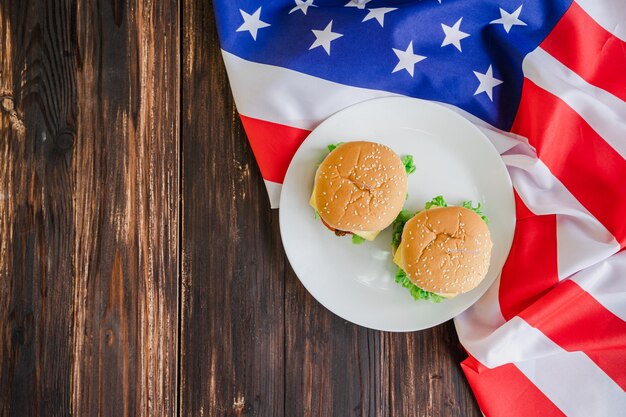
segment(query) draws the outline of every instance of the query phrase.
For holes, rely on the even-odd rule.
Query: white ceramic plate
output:
[[[407,98],[382,98],[360,103],[337,113],[318,126],[308,137],[297,151],[288,169],[282,190],[280,204],[280,229],[285,250],[292,267],[304,286],[322,305],[346,320],[369,328],[388,331],[413,331],[431,327],[453,318],[478,300],[499,275],[510,250],[515,228],[515,208],[511,181],[500,156],[488,139],[469,121],[442,106],[425,101]],[[327,144],[356,140],[368,140],[386,144],[400,156],[412,154],[417,169],[409,178],[409,195],[405,207],[413,211],[423,208],[425,202],[442,194],[450,206],[459,204],[464,200],[480,201],[489,220],[489,227],[494,245],[487,278],[476,289],[438,304],[413,300],[408,291],[393,281],[396,268],[392,261],[390,228],[380,234],[374,242],[352,245],[350,236],[337,237],[316,220],[309,202],[317,166],[327,153]]]

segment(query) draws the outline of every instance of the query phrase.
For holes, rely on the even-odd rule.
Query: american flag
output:
[[[455,319],[456,329],[469,357],[461,364],[485,416],[626,416],[626,254],[626,108],[626,3],[622,0],[533,1],[517,0],[328,1],[320,0],[216,0],[215,8],[223,55],[240,116],[267,187],[272,207],[277,207],[281,184],[292,156],[311,130],[333,113],[358,102],[385,96],[409,96],[440,102],[471,120],[484,132],[500,152],[514,183],[518,219],[513,246],[500,278],[477,304]]]

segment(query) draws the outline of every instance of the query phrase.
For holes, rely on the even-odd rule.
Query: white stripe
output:
[[[606,228],[589,213],[537,157],[533,149],[523,140],[492,129],[490,139],[499,142],[505,150],[503,157],[516,191],[526,206],[536,215],[557,214],[557,258],[559,279],[564,279],[576,272],[609,257],[620,249],[619,244]],[[515,318],[505,324],[500,310],[498,297],[500,280],[499,278],[483,297],[468,310],[454,319],[460,342],[487,366],[494,366],[514,360],[530,359],[532,357],[546,355],[546,352],[537,351],[531,346],[525,350],[523,343],[518,340],[516,333],[519,329]],[[599,302],[610,301],[610,309],[617,310],[625,308],[626,302],[619,298],[619,291],[611,292],[612,287],[607,290],[589,291]],[[498,338],[512,344],[498,348]],[[509,352],[514,356],[504,358],[498,356],[503,352]],[[619,275],[606,275],[606,280]],[[604,288],[599,283],[595,285],[599,288]]]
[[[502,156],[512,178],[513,185],[524,203],[533,213],[540,215],[557,214],[557,258],[559,279],[563,279],[616,253],[620,248],[619,244],[610,232],[594,217],[587,210],[548,169],[546,165],[535,156],[533,157],[523,154],[507,154]]]
[[[577,216],[569,216],[557,215],[557,252],[558,274],[560,279],[566,278],[577,272],[596,264],[619,251],[620,245],[605,227],[593,217],[582,212]]]
[[[606,30],[623,41],[626,41],[626,8],[624,4],[624,0],[577,0],[576,2],[590,17]]]
[[[564,350],[549,339],[539,330],[531,326],[525,321],[519,317],[515,316],[486,337],[477,337],[473,336],[464,341],[463,345],[473,357],[489,368],[494,368],[509,363],[523,362],[552,356],[563,352]]]
[[[336,112],[354,104],[374,98],[398,96],[389,92],[353,87],[325,80],[281,67],[248,61],[222,50],[225,63],[238,111],[245,116],[303,129],[312,130],[321,122]]]
[[[568,191],[537,158],[535,152],[526,139],[498,129],[455,106],[444,105],[472,121],[492,142],[500,152],[505,153],[504,160],[523,201],[536,214],[558,213],[558,233],[561,238],[576,239],[559,246],[559,276],[565,277],[615,252],[618,246],[614,238]],[[331,114],[357,102],[390,94],[385,92],[346,86],[284,68],[251,62],[223,51],[224,57],[239,111],[246,116],[294,127],[311,129]],[[279,190],[274,186],[270,192],[274,193],[271,197],[272,207],[277,207]],[[580,232],[592,231],[589,235]]]
[[[461,321],[457,318],[455,323],[463,344],[470,354],[486,366],[492,368],[512,362],[559,408],[568,416],[607,416],[620,415],[626,408],[626,396],[621,388],[601,369],[582,352],[567,352],[537,329],[518,317],[515,317],[487,335],[480,326],[467,326],[460,328]],[[610,311],[622,319],[626,319],[626,280],[618,278],[626,275],[626,252],[621,252],[598,264],[574,275],[572,279]]]
[[[383,91],[348,86],[301,73],[285,68],[248,61],[222,50],[223,55],[238,110],[242,114],[249,117],[298,128],[312,130],[322,121],[331,115],[351,105],[371,99],[398,95]],[[490,138],[498,150],[502,152],[517,144],[522,138],[513,134],[501,131],[462,109],[446,103],[439,103],[473,122]]]
[[[468,346],[480,346],[483,341],[489,341],[492,334],[498,331],[506,322],[501,312],[498,298],[500,283],[500,276],[492,285],[480,299],[464,312],[454,318],[454,322],[457,334],[461,344],[469,350]],[[483,350],[490,349],[487,345]],[[485,357],[484,353],[481,357]]]
[[[619,386],[582,352],[567,352],[539,331],[519,317],[515,317],[484,339],[465,340],[464,346],[470,354],[487,367],[492,368],[512,362],[559,408],[569,416],[608,416],[619,415],[626,407],[626,397]]]
[[[566,103],[577,113],[611,146],[621,155],[626,158],[626,103],[608,92],[588,83],[577,74],[561,63],[542,49],[538,48],[526,56],[523,62],[523,71],[525,76],[540,87],[558,97]]]
[[[268,193],[270,202],[271,208],[274,209],[279,207],[280,196],[282,188],[282,184],[263,179]]]
[[[502,154],[514,148],[519,148],[517,152],[532,155],[536,154],[534,150],[529,144],[528,139],[513,133],[503,131],[491,125],[485,121],[458,107],[447,103],[437,102],[439,104],[455,112],[468,120],[478,127],[481,132],[486,135],[500,154]]]
[[[505,323],[499,310],[498,295],[498,286],[494,285],[474,306],[454,320],[459,338],[466,349],[485,366],[494,367],[508,363],[516,363],[520,369],[548,398],[569,415],[577,416],[596,415],[617,415],[624,405],[623,393],[620,388],[584,354],[567,352],[521,318],[516,317]],[[593,217],[584,208],[533,154],[532,148],[521,141],[503,156],[520,197],[531,210],[538,214],[562,213],[557,216],[557,235],[562,236],[569,234],[572,239],[571,245],[586,245],[587,251],[579,260],[562,249],[569,247],[558,241],[559,276],[564,277],[619,250],[619,245],[606,229]],[[626,271],[618,271],[614,269],[604,277],[592,276],[595,285],[582,286],[612,311],[618,312],[625,308],[623,293],[613,277],[625,275]],[[578,398],[567,394],[576,392],[583,386],[584,393],[579,396],[588,402],[583,406],[578,405]],[[581,228],[600,241],[573,233]],[[600,412],[607,399],[612,403]]]
[[[522,362],[516,365],[536,387],[565,414],[570,417],[610,417],[623,415],[626,408],[626,396],[621,388],[605,373],[599,368],[582,352],[564,352],[563,353],[534,361]],[[552,343],[547,337],[545,343]]]
[[[239,113],[247,116],[288,126],[311,130],[332,114],[349,106],[369,99],[398,95],[387,92],[348,86],[280,67],[248,61],[222,50]],[[601,106],[605,107],[611,100],[608,96],[622,103],[606,114],[614,114],[619,122],[611,123],[610,117],[583,108],[589,103],[573,99],[574,108],[585,118],[589,113],[589,124],[608,140],[617,135],[625,128],[623,122],[626,118],[626,109],[622,110],[626,105],[611,95],[590,85],[552,58],[547,62],[557,69],[579,78],[580,82],[589,87],[587,92],[602,96]],[[441,103],[475,123],[492,141],[499,150],[504,151],[497,138],[515,138],[513,134],[505,133],[457,107],[447,104]],[[545,80],[536,71],[536,65],[543,65],[545,52],[534,51],[524,62],[533,81],[545,88],[544,81],[552,82],[554,77],[558,81],[560,77],[555,76]],[[616,139],[615,147],[626,146]],[[577,83],[574,88],[581,87]]]
[[[620,252],[590,268],[581,271],[572,277],[572,281],[576,283],[591,295],[608,310],[626,322],[626,252]]]
[[[543,333],[531,326],[518,316],[514,317],[509,321],[491,329],[487,326],[475,325],[487,321],[483,318],[476,318],[470,321],[471,326],[462,326],[468,317],[464,314],[454,320],[463,346],[477,359],[486,366],[492,368],[508,363],[522,362],[551,356],[561,352],[562,348],[550,341]],[[626,275],[626,252],[620,252],[593,266],[577,273],[570,278],[614,315],[626,321],[626,279],[620,279]]]

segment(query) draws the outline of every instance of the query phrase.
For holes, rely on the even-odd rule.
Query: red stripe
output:
[[[609,311],[593,297],[572,281],[568,280],[562,283],[520,314],[523,319],[567,351],[583,351],[608,375],[626,391],[626,323]]]
[[[626,161],[573,110],[557,97],[540,88],[526,78],[523,87],[521,100],[512,131],[529,139],[530,144],[536,148],[539,157],[574,196],[613,234],[623,247],[626,243],[626,223],[623,218],[626,211]]]
[[[499,292],[499,299],[501,311],[505,319],[509,320],[537,300],[558,283],[556,225],[556,215],[549,215],[537,216],[530,211],[515,192],[517,220],[516,228],[513,242],[509,256],[502,270]]]
[[[502,416],[513,417],[539,417],[565,416],[514,364],[508,364],[491,369],[485,367],[471,356],[460,364],[475,395],[480,408],[486,417],[498,417]]]
[[[295,153],[310,131],[286,126],[262,120],[240,115],[241,120],[244,127],[262,175],[264,179],[279,183],[283,182],[289,164]]]
[[[626,86],[624,82],[624,71],[626,71],[626,43],[620,39],[614,36],[599,25],[575,2],[571,6],[540,46],[555,58],[575,72],[588,82],[607,91],[626,101]]]

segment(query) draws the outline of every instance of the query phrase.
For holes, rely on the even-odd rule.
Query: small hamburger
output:
[[[317,171],[310,204],[315,209],[325,226],[339,236],[353,234],[353,243],[359,243],[365,240],[373,240],[380,232],[391,224],[401,210],[406,199],[408,186],[407,173],[414,170],[411,157],[406,157],[404,161],[391,149],[381,144],[365,141],[356,141],[329,146],[330,152],[322,162]]]
[[[426,209],[412,216],[403,210],[394,223],[394,239],[391,245],[395,248],[394,263],[399,267],[395,280],[404,287],[409,289],[414,299],[426,299],[437,302],[474,289],[485,278],[490,262],[492,244],[486,218],[482,213],[480,205],[473,207],[471,202],[467,201],[460,206],[447,206],[442,197],[439,196],[426,204]]]

